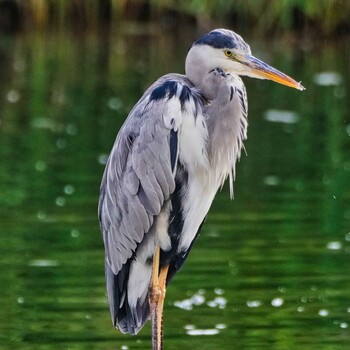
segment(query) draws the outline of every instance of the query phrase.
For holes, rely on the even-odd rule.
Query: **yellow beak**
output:
[[[253,56],[247,55],[237,60],[244,65],[250,68],[251,76],[262,79],[268,79],[287,86],[301,90],[301,91],[306,89],[301,84],[301,83],[296,81],[290,77],[269,65]]]

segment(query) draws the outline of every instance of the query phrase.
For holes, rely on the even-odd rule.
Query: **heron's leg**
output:
[[[158,322],[158,330],[160,329],[159,333],[162,340],[163,332],[163,310],[166,292],[166,283],[169,266],[170,265],[165,265],[167,266],[162,267],[159,274],[159,280],[160,296],[158,308],[158,314],[157,318]],[[161,345],[159,349],[163,348],[162,347]]]
[[[159,271],[160,255],[160,248],[158,245],[154,254],[153,260],[152,275],[151,283],[149,290],[149,301],[151,317],[152,329],[152,350],[162,350],[162,326],[163,308],[165,296],[166,286],[166,280],[169,266],[162,267]]]

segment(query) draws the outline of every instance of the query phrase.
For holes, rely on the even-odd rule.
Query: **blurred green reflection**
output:
[[[349,261],[350,245],[350,169],[349,68],[350,40],[295,48],[283,42],[255,42],[248,39],[256,55],[303,82],[308,89],[302,93],[265,81],[246,80],[249,99],[249,138],[246,144],[247,154],[238,165],[234,201],[230,202],[226,187],[217,197],[200,237],[183,270],[169,286],[165,311],[165,344],[167,349],[230,349],[234,348],[251,349],[345,349],[350,335]],[[196,32],[187,28],[187,32],[176,33],[162,32],[152,35],[136,35],[123,31],[82,35],[29,32],[15,36],[1,36],[0,135],[0,265],[1,294],[0,303],[0,348],[5,349],[142,349],[150,347],[149,325],[136,337],[121,335],[112,329],[105,296],[102,246],[96,212],[99,184],[106,158],[119,128],[130,109],[150,83],[167,71],[183,72],[185,54]]]

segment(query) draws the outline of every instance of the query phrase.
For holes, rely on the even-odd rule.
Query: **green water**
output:
[[[249,138],[246,144],[246,153],[238,165],[234,201],[230,202],[226,186],[217,196],[201,235],[184,267],[169,286],[165,308],[165,349],[346,349],[350,344],[350,104],[349,67],[350,41],[345,39],[337,43],[304,41],[296,47],[287,42],[254,40],[252,34],[249,41],[256,55],[303,82],[308,89],[303,93],[269,82],[246,79],[249,99]],[[103,259],[104,255],[96,214],[99,185],[106,159],[118,130],[128,112],[147,86],[162,74],[172,71],[183,72],[183,62],[188,46],[196,36],[193,29],[183,33],[157,33],[139,35],[122,30],[109,36],[105,33],[84,35],[23,33],[15,36],[0,36],[0,260],[0,348],[33,350],[70,349],[150,349],[150,329],[148,324],[137,337],[121,334],[112,328],[105,295]]]

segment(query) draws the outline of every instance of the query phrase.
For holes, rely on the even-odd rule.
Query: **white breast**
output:
[[[178,248],[179,252],[187,250],[194,238],[203,220],[207,214],[217,191],[219,187],[219,179],[216,178],[216,173],[211,167],[208,157],[208,152],[207,148],[208,136],[207,124],[205,118],[202,114],[194,115],[190,113],[184,116],[180,132],[180,142],[179,159],[188,173],[188,185],[184,194],[183,201],[183,213],[184,223]]]

